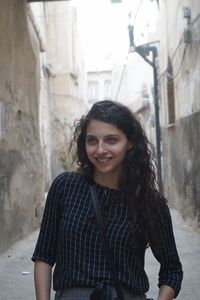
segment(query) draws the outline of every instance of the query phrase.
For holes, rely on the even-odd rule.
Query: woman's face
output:
[[[95,169],[95,173],[101,175],[108,174],[118,176],[120,173],[123,161],[126,155],[128,149],[129,149],[133,146],[129,142],[125,134],[119,129],[115,125],[96,120],[92,120],[89,124],[86,131],[86,151],[88,158],[93,165]]]

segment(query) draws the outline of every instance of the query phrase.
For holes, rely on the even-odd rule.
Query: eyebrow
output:
[[[118,137],[119,135],[114,133],[110,133],[112,134],[109,134],[103,137]],[[93,134],[86,134],[86,137],[97,137]]]
[[[116,134],[112,133],[114,134],[109,134],[104,137],[118,137],[120,135]]]

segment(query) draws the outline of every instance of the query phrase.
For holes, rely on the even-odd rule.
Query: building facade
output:
[[[76,10],[70,5],[70,1],[58,1],[27,3],[32,1],[2,0],[1,4],[0,17],[0,37],[1,41],[0,54],[0,80],[0,253],[38,227],[40,223],[46,193],[53,178],[61,171],[68,168],[67,144],[71,133],[70,126],[73,119],[81,115],[85,106],[86,91],[84,67],[76,24]]]
[[[200,178],[200,145],[199,141],[200,135],[200,34],[200,3],[198,0],[194,1],[187,1],[173,0],[165,1],[159,1],[160,6],[159,13],[160,42],[159,53],[159,79],[161,95],[160,107],[162,138],[163,164],[163,173],[165,192],[171,204],[181,212],[183,216],[198,225],[200,224],[200,186],[199,182]]]
[[[81,51],[81,44],[77,24],[76,8],[72,5],[70,1],[52,1],[54,2],[36,3],[32,3],[31,8],[40,31],[44,38],[45,51],[41,58],[43,83],[47,85],[40,90],[43,91],[41,111],[42,117],[40,126],[47,151],[45,157],[49,157],[47,163],[50,167],[52,179],[62,171],[71,167],[71,161],[68,152],[68,148],[71,136],[71,132],[70,128],[74,120],[78,118],[83,112],[86,106],[86,77],[83,57]],[[47,102],[45,99],[44,94],[47,94]],[[47,127],[47,120],[50,125]]]
[[[0,158],[0,253],[8,247],[14,242],[31,232],[38,226],[40,213],[40,203],[43,195],[42,153],[40,141],[39,118],[38,112],[39,108],[40,72],[40,58],[39,60],[40,46],[39,41],[27,13],[27,3],[24,1],[19,1],[1,0],[0,21],[0,38],[1,42],[0,53]]]

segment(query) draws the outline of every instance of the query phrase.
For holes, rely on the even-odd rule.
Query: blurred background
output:
[[[200,2],[196,0],[181,1],[177,0],[75,0],[67,1],[1,0],[0,19],[0,135],[0,254],[16,242],[37,229],[40,223],[46,194],[52,181],[60,172],[72,169],[71,162],[72,158],[68,150],[73,122],[83,114],[97,101],[105,99],[112,99],[128,105],[141,121],[146,132],[155,149],[157,164],[157,178],[164,188],[164,193],[169,200],[170,206],[178,211],[185,220],[195,228],[199,228],[200,220],[200,95]]]

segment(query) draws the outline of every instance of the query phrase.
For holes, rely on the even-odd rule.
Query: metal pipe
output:
[[[159,189],[162,189],[162,172],[161,151],[161,133],[160,126],[159,109],[159,105],[158,84],[158,76],[156,64],[157,52],[157,48],[153,46],[146,45],[142,45],[142,46],[135,47],[135,51],[150,65],[152,66],[153,70],[154,90],[154,99],[155,117],[156,137],[156,146],[157,152],[156,150],[157,164],[157,180],[159,184]],[[146,56],[148,52],[152,52],[153,57],[153,61],[150,61]]]
[[[155,114],[156,132],[156,137],[157,155],[157,162],[158,166],[157,173],[158,182],[160,185],[161,188],[162,186],[162,171],[161,152],[161,132],[160,127],[159,108],[159,104],[158,85],[158,78],[157,69],[156,65],[157,51],[156,47],[152,47],[153,59],[153,68],[154,86],[154,100]]]

